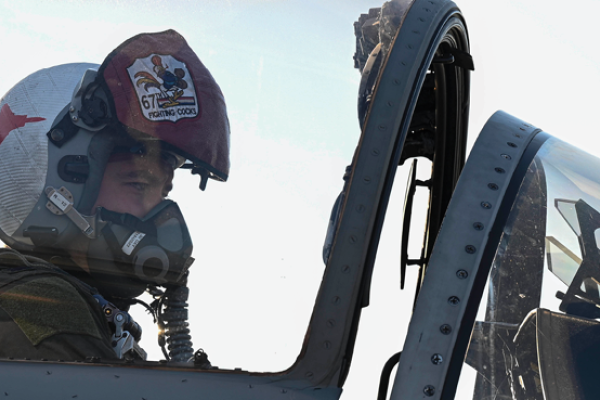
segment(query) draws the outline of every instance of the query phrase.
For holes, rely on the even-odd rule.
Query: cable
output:
[[[377,400],[385,400],[387,396],[387,393],[389,385],[390,376],[392,371],[394,367],[400,360],[401,352],[398,352],[391,357],[385,364],[381,374],[380,383],[378,393]]]
[[[191,360],[194,355],[188,321],[187,301],[189,294],[189,289],[185,286],[179,286],[169,285],[158,303],[158,310],[157,315],[159,330],[159,344],[168,360],[176,362],[187,362]],[[165,341],[169,351],[168,356],[165,348]]]

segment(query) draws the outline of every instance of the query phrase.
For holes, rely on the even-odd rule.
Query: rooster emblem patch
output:
[[[183,118],[193,118],[199,114],[198,102],[191,76],[184,63],[169,55],[162,55],[154,54],[147,57],[138,59],[127,69],[145,117],[152,121],[176,121]]]

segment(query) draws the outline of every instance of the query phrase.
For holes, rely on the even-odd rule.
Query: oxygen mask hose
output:
[[[188,327],[188,317],[187,302],[189,294],[189,289],[185,286],[168,285],[162,300],[162,306],[164,306],[164,312],[160,306],[158,318],[159,325],[162,329],[165,340],[169,351],[168,355],[171,362],[188,362],[194,357],[194,351],[192,345],[190,331]]]

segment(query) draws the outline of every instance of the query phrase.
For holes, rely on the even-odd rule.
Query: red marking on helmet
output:
[[[5,103],[0,110],[0,144],[11,131],[17,128],[23,127],[26,123],[44,121],[46,118],[38,117],[29,117],[26,115],[15,115],[11,109],[8,103]]]

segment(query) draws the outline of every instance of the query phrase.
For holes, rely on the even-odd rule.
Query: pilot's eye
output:
[[[145,191],[149,185],[147,183],[139,182],[128,182],[127,185],[139,191]]]

